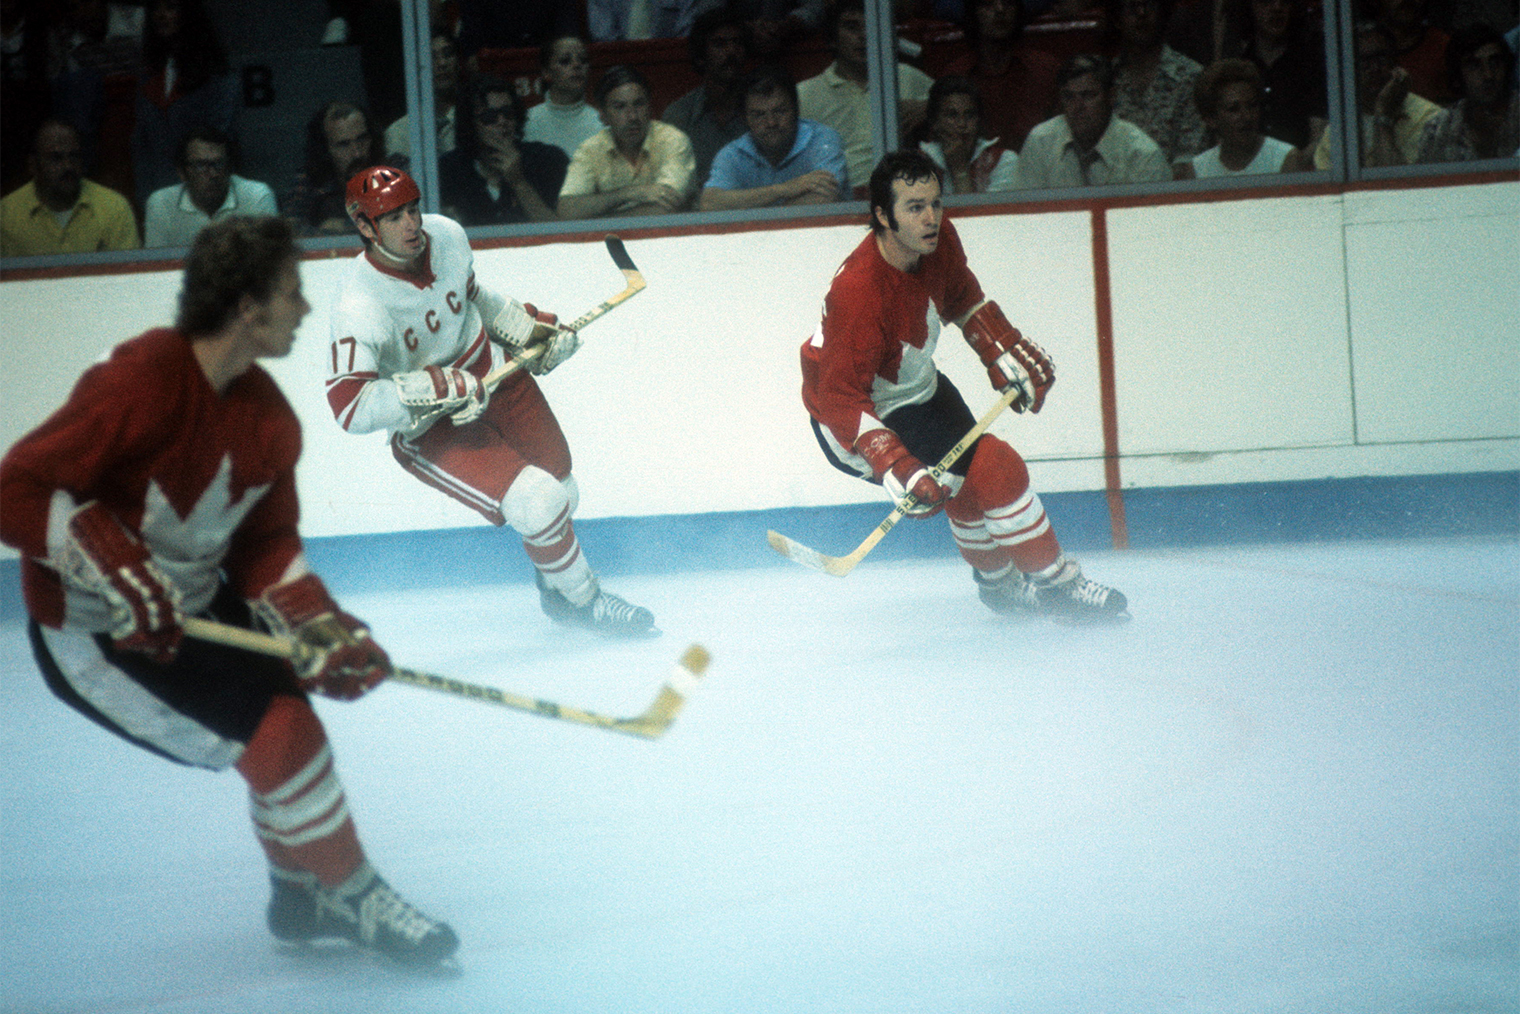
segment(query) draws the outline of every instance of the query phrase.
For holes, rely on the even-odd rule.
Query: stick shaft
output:
[[[768,541],[778,553],[804,565],[841,577],[851,572],[875,547],[886,535],[919,501],[909,493],[897,502],[893,510],[853,551],[843,557],[832,557],[805,546],[774,531],[768,532]],[[1011,387],[994,405],[990,407],[976,423],[929,471],[937,482],[1022,392],[1016,387]]]
[[[669,727],[685,698],[667,683],[644,714],[631,718],[611,717],[448,677],[396,667],[388,679],[419,687],[543,716],[650,739],[658,738]],[[260,632],[197,617],[184,617],[183,625],[186,633],[195,638],[270,656],[291,659],[296,653],[295,646],[289,640]],[[692,677],[699,677],[709,661],[706,650],[694,645],[684,654],[678,667]]]

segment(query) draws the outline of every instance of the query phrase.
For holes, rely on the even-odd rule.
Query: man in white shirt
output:
[[[177,149],[176,166],[182,183],[162,188],[151,194],[145,208],[145,247],[189,247],[204,225],[236,215],[252,216],[277,214],[275,196],[268,185],[231,173],[231,145],[227,136],[212,126],[200,126],[190,130]]]
[[[1042,189],[1167,181],[1173,177],[1162,149],[1137,126],[1114,115],[1112,66],[1105,57],[1085,54],[1072,57],[1061,69],[1057,81],[1062,113],[1032,128],[1019,155],[1017,177],[1019,187]]]
[[[848,175],[854,187],[862,187],[877,162],[873,146],[864,12],[862,0],[846,0],[831,11],[830,32],[836,60],[820,74],[798,83],[799,116],[833,127],[844,141]],[[933,79],[916,68],[898,63],[897,67],[900,133],[904,136],[922,118]]]

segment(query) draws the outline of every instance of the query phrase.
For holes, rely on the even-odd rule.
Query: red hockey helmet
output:
[[[385,214],[420,198],[420,191],[414,180],[404,171],[384,166],[377,166],[361,170],[350,179],[346,188],[346,209],[351,219],[363,215],[372,221]]]

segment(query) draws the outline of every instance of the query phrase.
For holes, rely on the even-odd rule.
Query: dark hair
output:
[[[705,73],[706,52],[709,37],[720,28],[735,27],[740,28],[747,51],[749,47],[748,23],[742,12],[730,3],[726,3],[703,11],[694,18],[688,37],[688,53],[692,66],[700,73]]]
[[[229,72],[226,52],[202,0],[171,0],[179,9],[180,25],[174,37],[163,37],[154,30],[152,12],[155,0],[149,0],[144,26],[143,65],[151,72],[163,70],[170,59],[174,61],[178,78],[178,89],[183,92],[193,91],[205,85],[210,78]]]
[[[459,105],[456,120],[457,148],[473,159],[479,150],[479,138],[475,123],[475,113],[478,105],[484,105],[488,95],[503,94],[509,95],[511,115],[515,118],[514,138],[521,141],[526,119],[524,106],[512,82],[500,76],[482,73],[474,76],[470,79],[463,102]]]
[[[980,125],[983,113],[982,101],[976,84],[967,77],[950,75],[935,80],[929,92],[924,120],[927,130],[931,131],[946,99],[954,95],[966,95],[970,97]]]
[[[546,71],[553,62],[554,49],[557,43],[565,39],[574,39],[581,42],[583,46],[587,47],[589,57],[589,45],[584,37],[577,33],[562,33],[547,39],[539,48],[539,66],[541,71]]]
[[[961,25],[967,39],[974,44],[979,40],[979,26],[976,15],[980,6],[989,0],[966,0]],[[1012,0],[1018,13],[1013,34],[1014,41],[1023,33],[1028,21],[1028,14],[1024,0]]]
[[[649,83],[641,71],[631,65],[619,64],[609,68],[597,83],[594,94],[594,103],[599,110],[603,107],[611,91],[628,84],[637,84],[642,88],[647,98],[650,94]]]
[[[1215,117],[1219,96],[1226,85],[1237,83],[1249,84],[1254,88],[1259,99],[1264,97],[1264,82],[1258,67],[1249,60],[1232,58],[1213,62],[1197,77],[1194,86],[1194,101],[1201,116],[1206,119]]]
[[[298,257],[291,224],[278,216],[236,216],[209,224],[198,233],[185,260],[176,327],[188,339],[214,334],[228,324],[245,295],[257,302],[268,301],[281,271]]]
[[[383,157],[381,136],[376,133],[373,122],[367,110],[360,106],[345,102],[333,102],[322,105],[307,122],[305,146],[305,174],[309,183],[315,186],[323,185],[337,178],[337,173],[328,151],[328,142],[325,129],[327,123],[348,117],[356,113],[363,117],[371,138],[371,152],[364,162],[365,166],[378,164]]]
[[[859,13],[864,15],[864,0],[839,0],[828,5],[823,27],[823,36],[826,42],[832,46],[837,40],[837,32],[842,15],[846,13]]]
[[[1504,58],[1505,76],[1504,94],[1508,94],[1513,87],[1515,72],[1514,54],[1502,34],[1491,25],[1483,22],[1476,22],[1459,28],[1452,33],[1446,47],[1445,58],[1449,82],[1454,94],[1466,97],[1466,89],[1462,74],[1462,63],[1482,48],[1490,44],[1497,44]]]
[[[871,174],[869,184],[871,228],[876,234],[897,227],[891,183],[899,180],[909,185],[933,178],[943,186],[943,175],[937,164],[922,149],[912,148],[892,152],[883,157]],[[884,210],[887,221],[884,226],[876,216],[876,208]]]
[[[744,77],[741,94],[746,104],[749,96],[764,97],[779,93],[786,96],[794,114],[799,111],[799,101],[796,83],[788,71],[780,65],[770,64],[756,68]]]
[[[72,133],[76,141],[83,145],[84,138],[83,133],[77,125],[65,119],[54,117],[48,117],[38,124],[31,137],[29,153],[33,155],[37,153],[42,135],[46,131],[53,128],[65,128]]]
[[[1113,69],[1111,61],[1107,57],[1097,54],[1086,53],[1072,56],[1059,68],[1056,83],[1058,89],[1074,79],[1087,74],[1095,75],[1105,93],[1111,92],[1113,85]]]
[[[230,165],[234,160],[234,145],[226,133],[211,125],[202,123],[191,127],[180,140],[176,147],[175,164],[182,169],[186,166],[188,159],[189,144],[194,141],[221,146],[225,151]]]

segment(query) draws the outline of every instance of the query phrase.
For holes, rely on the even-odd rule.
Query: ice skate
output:
[[[655,635],[653,614],[647,609],[632,605],[618,596],[598,587],[594,597],[585,605],[575,606],[563,594],[547,585],[541,573],[535,572],[542,609],[554,622],[569,626],[577,626],[610,636],[641,637]]]
[[[1115,622],[1129,619],[1126,596],[1117,590],[1087,579],[1076,561],[1063,556],[1051,569],[1055,573],[1047,575],[1026,575],[1027,581],[1037,595],[1042,611],[1054,618],[1071,622]]]
[[[458,938],[447,924],[428,918],[399,895],[365,862],[339,887],[323,888],[311,874],[281,870],[272,872],[273,893],[268,910],[269,928],[279,940],[294,943],[326,939],[344,939],[383,955],[399,963],[414,966],[432,965],[451,956],[458,947]]]
[[[998,578],[989,578],[973,568],[973,577],[978,586],[978,592],[982,602],[995,612],[1006,614],[1017,613],[1040,613],[1042,609],[1036,589],[1017,568],[1010,567],[1006,574]]]

